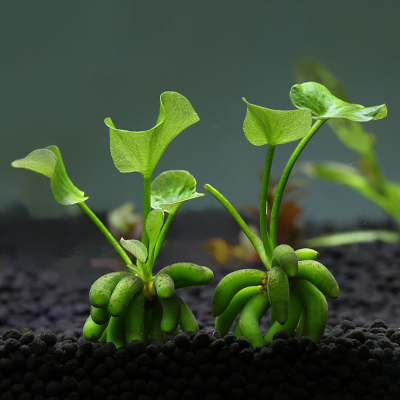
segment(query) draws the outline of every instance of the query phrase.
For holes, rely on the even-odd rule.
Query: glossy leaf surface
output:
[[[167,212],[174,212],[186,201],[203,196],[205,194],[196,192],[196,179],[188,171],[178,170],[162,172],[152,183],[151,188],[151,206],[155,209],[161,209]]]
[[[319,117],[318,119],[327,118],[345,118],[353,121],[364,122],[372,120],[377,120],[386,117],[387,113],[387,109],[385,104],[372,107],[365,107],[361,105],[349,103],[339,99],[332,94],[326,87],[318,83],[312,82],[307,82],[302,84],[297,84],[292,87],[290,93],[290,97],[293,103],[297,108],[310,111]]]
[[[275,145],[288,143],[303,138],[308,132],[312,123],[311,113],[307,110],[294,110],[286,111],[274,110],[262,107],[249,103],[243,98],[247,106],[247,113],[243,125],[243,129],[246,137],[252,145],[261,146],[266,144]]]
[[[51,189],[54,197],[57,202],[62,205],[70,205],[82,202],[89,198],[84,196],[84,192],[77,188],[68,177],[60,152],[57,146],[50,146],[43,149],[36,150],[27,155],[25,158],[14,161],[11,165],[16,168],[23,168],[43,175],[51,179]]]
[[[146,131],[137,132],[117,129],[110,118],[105,118],[105,124],[109,127],[110,133],[110,144],[111,154],[115,165],[119,171],[124,173],[133,172],[139,172],[144,176],[150,176],[160,158],[170,142],[180,133],[189,126],[199,121],[199,118],[188,100],[183,96],[175,92],[164,92],[160,98],[160,107],[159,116],[156,125],[152,128]]]
[[[126,240],[123,238],[121,238],[120,242],[123,248],[129,252],[134,256],[140,261],[144,263],[146,260],[148,255],[146,246],[141,242],[137,240],[132,239],[130,240]]]

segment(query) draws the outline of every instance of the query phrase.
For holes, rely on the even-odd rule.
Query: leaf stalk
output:
[[[89,218],[96,226],[112,246],[127,266],[133,263],[132,262],[127,254],[121,246],[105,226],[93,212],[86,204],[85,202],[79,202],[78,205],[81,209]]]
[[[281,203],[284,191],[290,175],[294,165],[302,152],[311,139],[314,135],[319,129],[329,118],[323,118],[317,120],[311,128],[308,133],[300,142],[292,154],[283,172],[276,191],[273,204],[271,213],[270,226],[270,242],[271,248],[275,248],[277,244],[277,229],[278,217]]]

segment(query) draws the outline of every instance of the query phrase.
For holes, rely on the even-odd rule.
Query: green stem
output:
[[[167,234],[176,214],[178,210],[177,208],[176,210],[172,211],[169,213],[160,233],[159,237],[158,237],[154,252],[153,263],[153,265],[158,256],[164,242]]]
[[[261,237],[263,245],[267,252],[272,252],[270,245],[268,233],[267,222],[267,201],[268,189],[270,177],[271,167],[276,146],[272,145],[268,145],[268,148],[265,163],[262,183],[260,203],[260,229]]]
[[[271,213],[270,226],[270,243],[273,250],[277,244],[277,228],[278,218],[280,206],[285,188],[291,172],[295,163],[299,157],[305,147],[314,135],[318,130],[328,119],[318,119],[311,128],[307,135],[302,139],[294,151],[289,160],[283,172],[276,191],[272,209]]]
[[[121,246],[104,225],[94,213],[90,209],[85,202],[77,203],[83,212],[87,215],[100,231],[103,235],[113,247],[125,263],[127,265],[133,264],[132,262],[127,254]]]
[[[146,225],[147,217],[151,209],[151,174],[148,176],[143,176],[143,217],[142,238],[142,242],[146,247],[148,244],[148,237],[146,229]]]
[[[270,248],[265,249],[260,238],[253,232],[250,229],[242,218],[236,210],[231,204],[223,195],[210,185],[206,183],[205,189],[215,197],[226,209],[232,216],[238,224],[239,226],[248,238],[252,244],[266,268],[269,269],[271,257]]]

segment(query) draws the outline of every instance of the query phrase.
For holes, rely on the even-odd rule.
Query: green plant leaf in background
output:
[[[126,240],[123,238],[121,238],[120,242],[123,248],[129,252],[140,261],[144,263],[146,260],[148,255],[146,246],[141,242],[137,240],[132,239],[130,240]]]
[[[169,213],[172,212],[176,212],[183,202],[196,198],[204,196],[204,193],[196,193],[196,179],[188,171],[180,170],[172,170],[161,173],[152,183],[151,188],[151,205],[153,209],[160,209]]]
[[[310,177],[328,180],[336,183],[345,185],[357,191],[395,217],[400,218],[400,208],[393,203],[390,198],[377,192],[370,183],[360,172],[357,168],[345,164],[334,162],[322,162],[318,163],[304,163],[302,166],[303,171]]]
[[[297,84],[292,87],[290,93],[290,97],[294,105],[300,109],[309,110],[320,118],[317,119],[328,118],[345,118],[353,121],[364,122],[385,118],[387,114],[387,109],[385,104],[367,108],[361,105],[348,103],[335,97],[325,86],[315,82],[308,82],[301,84]]]
[[[170,142],[180,133],[189,126],[199,121],[199,118],[188,100],[180,94],[175,92],[164,92],[160,98],[160,107],[159,116],[156,125],[149,130],[139,132],[117,129],[110,118],[105,118],[105,124],[109,127],[110,133],[110,144],[111,154],[115,165],[119,171],[124,173],[135,172],[140,172],[143,176],[150,177],[160,158]]]
[[[307,110],[293,110],[287,111],[273,110],[248,103],[244,97],[243,99],[247,106],[247,113],[243,125],[243,129],[246,137],[252,145],[261,146],[267,144],[274,145],[283,144],[302,139],[308,132],[312,123],[311,113]]]
[[[22,168],[36,172],[50,178],[51,182],[51,189],[54,197],[57,202],[62,205],[70,205],[80,203],[85,201],[89,198],[84,196],[84,192],[76,187],[69,178],[62,160],[61,154],[57,146],[52,145],[45,148],[36,150],[27,155],[25,158],[13,161],[11,165],[16,168]]]
[[[362,231],[344,232],[322,235],[318,237],[306,240],[306,245],[312,247],[328,247],[371,242],[379,240],[389,243],[396,243],[400,241],[400,234],[396,232],[381,230],[366,230]]]

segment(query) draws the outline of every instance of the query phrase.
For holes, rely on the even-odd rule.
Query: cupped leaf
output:
[[[151,211],[148,215],[146,222],[146,231],[148,235],[149,241],[149,254],[151,254],[154,248],[163,225],[164,219],[164,213],[161,209],[156,209]]]
[[[141,242],[137,240],[132,239],[130,240],[126,240],[123,238],[121,238],[120,242],[123,248],[129,252],[134,256],[140,261],[143,263],[146,261],[148,255],[146,246]]]
[[[110,144],[111,154],[115,165],[119,171],[124,173],[133,172],[139,172],[144,176],[150,176],[163,153],[169,144],[178,134],[191,125],[199,121],[199,118],[188,100],[180,94],[175,92],[164,92],[160,98],[160,110],[158,119],[156,125],[150,130],[137,132],[117,129],[110,118],[105,118],[105,124],[109,127],[110,133]]]
[[[172,170],[161,173],[152,183],[151,188],[151,205],[153,209],[160,209],[169,213],[172,212],[176,212],[181,205],[186,201],[203,196],[205,194],[196,192],[196,179],[188,171],[180,170]]]
[[[366,132],[361,124],[357,122],[342,118],[338,119],[333,118],[328,122],[338,137],[346,146],[359,153],[364,154],[370,154],[373,150],[373,140],[371,139],[371,135]],[[344,101],[348,102],[350,101],[346,92],[336,77],[327,69],[316,61],[310,60],[303,61],[296,69],[297,82],[303,82],[312,81],[323,85],[331,91],[331,93]]]
[[[286,111],[274,110],[258,106],[250,103],[244,98],[243,99],[247,106],[247,113],[243,125],[243,129],[246,137],[252,145],[261,146],[266,144],[275,145],[288,143],[303,138],[308,132],[312,123],[311,113],[307,110],[294,110]]]
[[[16,168],[22,168],[36,172],[50,178],[51,182],[51,189],[54,197],[57,202],[62,205],[70,205],[83,202],[89,198],[84,196],[84,192],[77,188],[68,177],[60,152],[57,146],[53,145],[45,148],[36,150],[27,155],[25,158],[13,161],[11,165]]]
[[[339,99],[332,94],[325,86],[315,82],[308,82],[301,84],[297,84],[292,87],[290,93],[290,97],[294,105],[298,108],[304,110],[309,110],[313,113],[318,116],[318,119],[331,118],[345,118],[353,121],[364,122],[372,120],[377,120],[386,117],[387,113],[387,109],[385,104],[372,107],[365,107],[361,105],[349,103]]]

